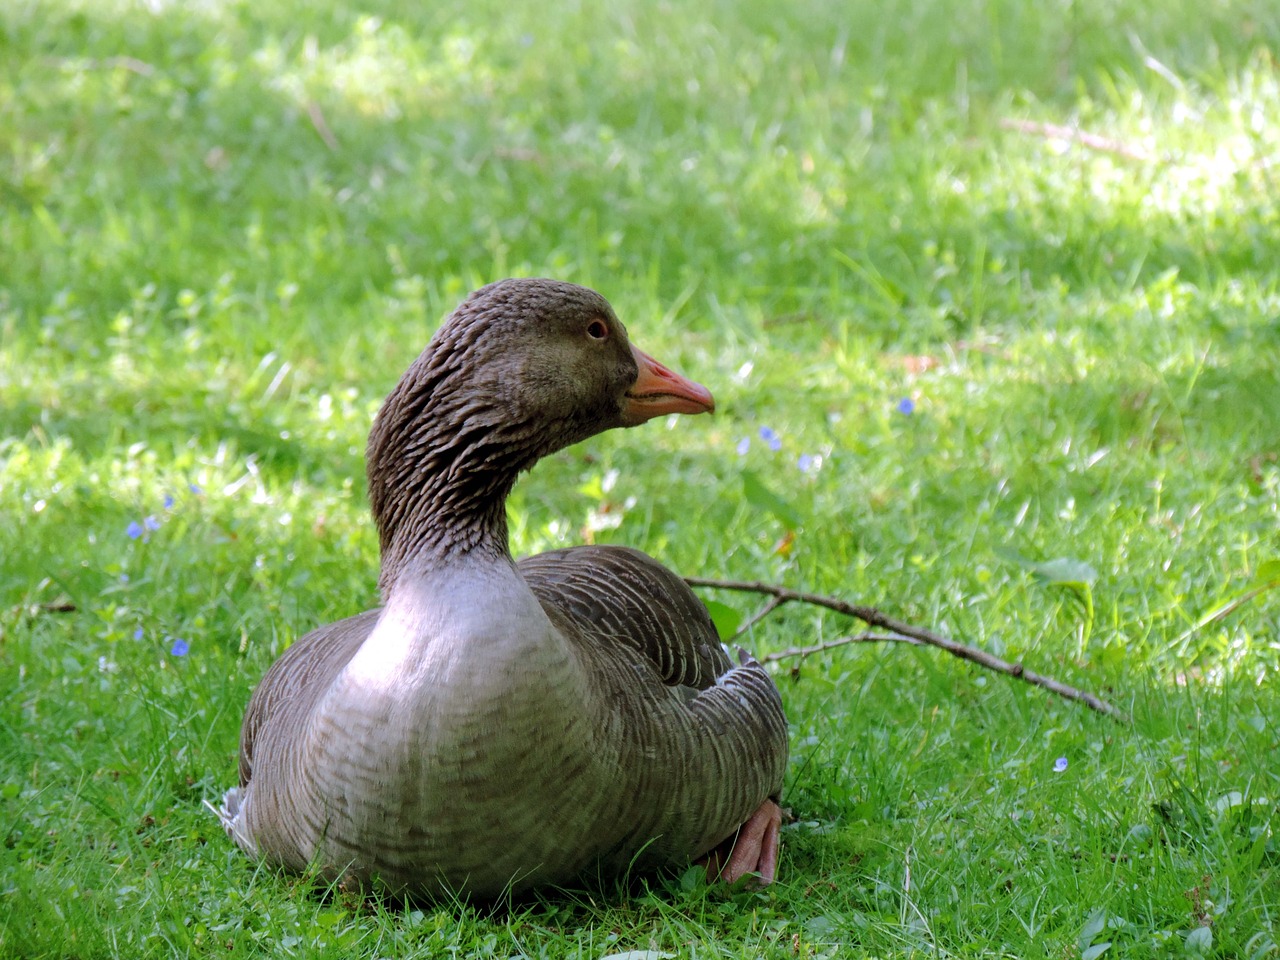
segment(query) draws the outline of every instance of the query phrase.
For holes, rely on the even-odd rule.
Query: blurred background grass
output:
[[[1272,3],[919,1],[877,3],[272,4],[11,1],[0,13],[0,510],[0,713],[1,946],[11,957],[218,954],[587,956],[643,948],[701,956],[904,955],[1275,956],[1279,613],[1273,561],[1280,557],[1280,193],[1280,13]],[[375,407],[445,314],[470,288],[509,274],[553,275],[600,288],[644,348],[712,387],[719,414],[600,437],[546,461],[518,488],[510,509],[516,553],[590,539],[638,545],[685,573],[764,578],[874,604],[1104,693],[1137,718],[1130,730],[926,652],[864,648],[830,653],[779,672],[795,734],[785,881],[767,895],[734,898],[675,886],[538,902],[498,919],[470,908],[359,912],[245,863],[198,805],[229,784],[242,705],[267,664],[302,630],[375,604],[376,539],[365,517],[362,446]],[[791,608],[755,630],[749,644],[765,651],[834,638],[850,625]],[[1046,583],[1016,557],[1084,563],[1096,574],[1083,590]],[[784,501],[782,516],[742,484],[744,470]],[[1258,593],[1228,617],[1213,611],[1250,588]]]

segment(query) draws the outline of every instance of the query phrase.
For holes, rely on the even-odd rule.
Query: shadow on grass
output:
[[[1200,251],[1213,250],[1215,267],[1265,282],[1280,251],[1278,232],[1191,222],[1177,216],[1112,217],[1104,210],[1021,210],[992,216],[929,196],[886,193],[874,160],[846,168],[848,205],[817,221],[803,207],[793,158],[819,145],[774,91],[791,88],[801,100],[829,100],[830,134],[862,143],[855,116],[872,105],[908,129],[931,102],[954,97],[961,81],[995,105],[1029,95],[1070,105],[1080,79],[1140,72],[1148,48],[1187,75],[1243,69],[1251,51],[1280,36],[1280,17],[1256,3],[1154,5],[1073,4],[1068,11],[904,1],[802,11],[756,2],[699,17],[707,83],[676,83],[640,38],[697,48],[697,39],[668,37],[670,18],[642,6],[600,13],[598,40],[637,45],[631,60],[583,51],[570,38],[585,25],[572,14],[496,16],[485,7],[406,9],[386,2],[363,13],[280,4],[206,14],[172,6],[154,15],[137,6],[110,17],[89,6],[54,22],[20,24],[50,54],[27,80],[44,100],[19,126],[38,141],[55,125],[71,129],[71,169],[93,166],[91,191],[73,191],[55,178],[22,178],[9,186],[31,211],[46,209],[55,222],[92,224],[82,237],[43,238],[38,216],[22,229],[43,254],[39,282],[14,282],[14,301],[35,310],[49,286],[71,288],[97,311],[128,302],[131,287],[151,280],[167,290],[210,288],[227,271],[300,283],[300,307],[321,316],[317,331],[339,332],[370,289],[386,289],[401,272],[493,279],[497,272],[549,268],[582,279],[653,275],[669,299],[697,276],[721,276],[732,263],[739,280],[784,311],[833,288],[858,288],[832,251],[867,260],[905,293],[903,306],[931,305],[934,244],[954,251],[963,266],[1000,256],[1027,269],[1033,288],[1062,276],[1072,286],[1112,283],[1101,263],[1139,284],[1172,267],[1211,283]],[[101,67],[124,54],[142,67],[116,67],[90,88],[64,82],[65,62],[84,56]],[[769,52],[791,47],[822,52],[809,63],[774,63]],[[411,67],[429,81],[415,91],[394,78],[396,65]],[[752,168],[776,150],[793,157],[759,173]],[[980,113],[972,124],[961,136],[991,137]],[[314,66],[339,46],[328,74]],[[79,333],[94,339],[103,325],[89,322]],[[1194,10],[1198,28],[1189,32],[1182,14]],[[673,170],[691,157],[700,158],[684,175]],[[168,63],[144,62],[162,50]]]

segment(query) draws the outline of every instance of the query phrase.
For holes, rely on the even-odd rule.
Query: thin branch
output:
[[[16,618],[24,617],[33,619],[43,614],[55,614],[76,612],[78,608],[76,604],[68,600],[58,600],[17,606],[12,608],[12,615]]]
[[[761,663],[772,662],[793,657],[804,657],[843,646],[859,643],[899,642],[921,646],[926,644],[915,638],[893,634],[881,634],[867,632],[836,639],[805,647],[795,647],[766,654],[756,658]]]
[[[330,151],[337,152],[339,148],[339,144],[335,136],[327,123],[319,105],[315,100],[308,100],[306,104],[306,111],[314,129]]]
[[[1076,144],[1095,151],[1114,154],[1134,161],[1148,162],[1156,158],[1144,150],[1121,141],[1090,133],[1074,127],[1016,119],[1004,119],[1000,124],[1002,128],[1029,135]]]
[[[1020,663],[1012,663],[978,648],[952,640],[928,630],[900,621],[872,607],[851,604],[836,598],[794,590],[762,582],[735,581],[687,576],[686,582],[693,586],[757,593],[777,599],[775,607],[788,602],[801,602],[826,608],[920,643],[938,647],[953,655],[986,668],[1046,689],[1064,698],[1083,703],[1094,710],[1122,722],[1128,722],[1128,717],[1117,708],[1094,695],[1027,669]]]
[[[783,600],[777,597],[772,597],[762,608],[742,623],[732,636],[731,639],[736,639],[750,630],[750,628],[763,619],[784,602]]]
[[[1203,615],[1174,641],[1171,647],[1179,647],[1206,626],[1223,619],[1261,594],[1280,587],[1280,579],[1257,584],[1211,609],[1208,613]],[[772,599],[767,607],[771,609],[777,606]]]
[[[124,69],[140,76],[148,77],[154,74],[155,68],[150,64],[137,58],[129,56],[115,56],[101,62],[108,67]]]
[[[77,611],[77,606],[72,602],[63,600],[59,601],[45,602],[38,604],[36,609],[41,612],[52,613],[64,613]]]
[[[155,67],[146,62],[131,56],[116,56],[102,59],[84,59],[60,57],[47,58],[46,62],[58,67],[70,66],[85,70],[108,69],[123,69],[143,77],[151,77],[155,72]]]

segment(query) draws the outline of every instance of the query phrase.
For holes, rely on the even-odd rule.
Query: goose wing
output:
[[[586,642],[602,647],[613,644],[620,669],[608,671],[616,677],[638,677],[627,665],[637,655],[651,665],[666,686],[682,688],[688,709],[674,713],[653,713],[646,723],[663,717],[684,752],[692,751],[708,758],[702,778],[733,781],[733,807],[750,800],[740,821],[766,797],[780,793],[788,754],[788,731],[779,693],[768,671],[744,653],[736,665],[720,642],[707,610],[680,577],[640,551],[615,546],[582,546],[553,551],[521,560],[517,566],[551,618],[562,617],[577,625]],[[612,685],[623,712],[648,713],[641,706],[651,700],[651,691]]]
[[[647,555],[631,548],[612,546],[581,546],[547,552],[520,560],[517,566],[543,607],[567,616],[595,641],[634,651],[652,664],[665,684],[705,690],[733,667],[705,607],[678,576]]]
[[[255,689],[247,709],[241,731],[239,763],[239,780],[242,787],[248,784],[252,775],[255,748],[262,731],[286,709],[299,718],[310,711],[306,708],[325,693],[338,675],[359,649],[377,622],[381,609],[375,609],[316,629],[296,641],[276,660]]]

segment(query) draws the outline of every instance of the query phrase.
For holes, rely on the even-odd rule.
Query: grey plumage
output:
[[[387,399],[370,436],[370,502],[381,534],[383,607],[317,629],[291,646],[269,670],[252,697],[241,732],[240,788],[229,793],[224,808],[228,831],[247,852],[295,870],[308,867],[410,893],[467,892],[482,896],[570,880],[584,871],[614,872],[688,861],[723,841],[781,786],[787,758],[787,731],[779,696],[768,672],[753,662],[735,666],[723,650],[704,607],[678,577],[638,550],[591,546],[554,551],[514,563],[508,552],[503,501],[518,473],[554,450],[610,427],[634,425],[658,412],[710,409],[710,395],[693,384],[654,380],[650,360],[632,349],[609,305],[593,291],[551,281],[529,280],[498,283],[477,292],[450,318]],[[637,393],[641,368],[650,392]]]

